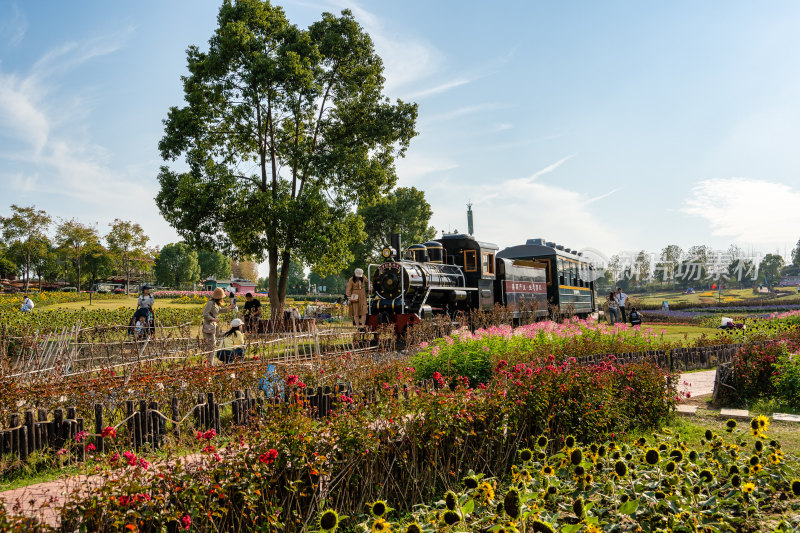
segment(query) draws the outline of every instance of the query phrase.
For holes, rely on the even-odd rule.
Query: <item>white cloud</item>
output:
[[[418,151],[409,151],[404,158],[397,160],[396,164],[397,172],[400,184],[404,186],[419,185],[422,178],[431,174],[439,173],[458,168],[458,164],[447,158],[441,156],[428,154]],[[437,183],[441,178],[437,177]],[[426,183],[426,189],[430,184]]]
[[[607,251],[618,250],[626,240],[619,229],[611,226],[603,220],[601,207],[590,206],[598,197],[593,197],[587,192],[579,192],[557,183],[545,183],[539,178],[553,172],[574,156],[568,156],[533,173],[529,177],[504,179],[491,183],[474,186],[461,184],[453,188],[441,202],[431,200],[434,212],[433,225],[440,230],[466,229],[466,203],[472,200],[475,217],[475,234],[478,239],[497,243],[501,248],[525,243],[526,239],[542,237],[575,248],[591,247]],[[602,195],[613,195],[613,191]]]
[[[785,184],[739,177],[708,179],[695,184],[682,212],[702,218],[708,223],[714,236],[733,238],[735,242],[760,245],[783,245],[795,243],[800,227],[800,191]]]
[[[0,11],[0,18],[3,22],[0,25],[0,38],[4,39],[10,47],[16,47],[23,39],[28,27],[27,19],[16,3],[12,3],[7,6],[8,8]]]
[[[422,117],[425,124],[429,124],[439,122],[456,119],[467,115],[504,108],[508,106],[495,103],[481,103],[462,107],[446,112],[433,115],[426,117]]]
[[[469,83],[475,80],[475,78],[461,78],[463,79],[458,79],[435,86],[430,88],[417,91],[404,95],[404,100],[412,100],[419,99],[436,94],[439,94]]]

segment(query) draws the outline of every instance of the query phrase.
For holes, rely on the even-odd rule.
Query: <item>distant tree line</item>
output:
[[[62,219],[56,222],[47,212],[32,206],[11,205],[9,216],[0,216],[0,233],[4,239],[0,243],[0,279],[20,278],[25,292],[33,286],[40,290],[50,285],[72,284],[78,291],[92,288],[99,282],[111,279],[124,280],[126,291],[134,284],[148,282],[173,288],[187,288],[202,279],[213,277],[220,279],[235,277],[256,281],[258,277],[257,265],[251,261],[236,261],[215,250],[194,250],[184,243],[169,244],[161,248],[147,246],[150,239],[138,223],[115,219],[104,234],[95,226],[86,224],[74,219]]]
[[[706,245],[697,245],[685,250],[674,244],[666,245],[659,254],[650,254],[643,250],[635,253],[621,253],[612,255],[596,283],[598,290],[605,291],[617,286],[627,290],[658,290],[668,288],[682,289],[715,285],[730,288],[746,288],[760,285],[777,286],[784,276],[800,276],[800,239],[791,253],[791,262],[787,264],[782,255],[769,253],[763,256],[747,252],[737,245],[731,245],[726,251],[716,250]]]

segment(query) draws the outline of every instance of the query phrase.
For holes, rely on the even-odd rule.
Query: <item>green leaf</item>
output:
[[[465,503],[462,507],[462,511],[464,515],[471,513],[474,509],[475,503],[473,499],[470,499],[469,501]]]
[[[622,505],[619,510],[620,513],[630,515],[634,513],[638,508],[639,504],[639,500],[630,500]]]

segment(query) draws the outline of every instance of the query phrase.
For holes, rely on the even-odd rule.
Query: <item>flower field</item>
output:
[[[562,446],[554,446],[546,436],[541,436],[528,448],[520,449],[508,476],[493,478],[471,472],[462,478],[458,488],[445,492],[440,500],[416,507],[412,513],[402,514],[391,508],[394,502],[379,500],[371,503],[358,524],[357,531],[431,532],[436,531],[552,532],[577,533],[652,531],[695,532],[742,531],[797,531],[800,506],[800,479],[797,472],[797,458],[783,453],[779,442],[768,438],[768,419],[759,416],[743,431],[733,419],[727,423],[729,434],[719,435],[708,430],[702,449],[690,449],[678,433],[657,432],[650,438],[641,437],[629,445],[605,440],[582,445],[569,436]],[[333,531],[340,518],[332,508],[320,514],[319,523],[322,531]]]
[[[254,358],[238,366],[208,368],[201,362],[187,362],[178,367],[143,364],[122,377],[109,371],[51,384],[3,383],[2,411],[73,406],[88,419],[99,401],[111,411],[100,449],[100,436],[87,432],[53,456],[56,463],[67,461],[77,445],[86,456],[85,471],[105,478],[99,489],[69,498],[59,513],[66,528],[90,531],[454,531],[689,531],[756,531],[768,519],[772,530],[793,531],[774,517],[787,512],[786,525],[799,507],[793,485],[798,476],[798,461],[769,439],[767,424],[732,430],[725,436],[709,434],[702,449],[692,451],[680,437],[660,431],[680,399],[676,377],[648,361],[623,363],[615,354],[671,349],[659,330],[576,320],[562,323],[542,322],[514,329],[497,326],[475,331],[461,330],[422,345],[411,354],[377,358],[368,353],[349,353],[308,365],[281,365],[271,380],[286,392],[278,402],[257,390],[269,363]],[[134,450],[124,419],[124,402],[143,398],[167,406],[174,398],[186,413],[200,393],[214,393],[221,403],[246,387],[259,394],[245,426],[230,423],[235,414],[223,406],[221,430],[181,431],[179,438],[168,433],[160,454],[174,457],[169,464],[160,464],[150,444]],[[789,311],[755,323],[744,332],[725,333],[713,342],[752,340],[784,346],[798,341],[798,313]],[[346,384],[348,392],[331,397],[328,413],[310,412],[303,390]],[[25,521],[0,513],[0,527],[25,530]],[[632,445],[630,434],[653,432],[653,437]],[[191,463],[174,458],[194,452]]]

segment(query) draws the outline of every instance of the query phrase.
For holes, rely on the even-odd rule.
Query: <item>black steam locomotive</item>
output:
[[[374,330],[381,324],[393,323],[398,333],[425,318],[439,313],[454,316],[459,312],[467,312],[477,309],[490,309],[496,304],[507,306],[514,320],[522,317],[545,318],[552,313],[560,315],[573,314],[585,316],[595,311],[594,287],[591,264],[578,253],[539,239],[529,240],[526,245],[511,247],[499,252],[497,245],[476,240],[470,235],[450,234],[426,243],[411,245],[401,257],[399,240],[393,239],[393,246],[383,250],[384,264],[368,266],[368,277],[371,281],[367,326]]]

